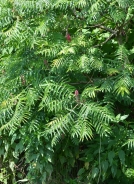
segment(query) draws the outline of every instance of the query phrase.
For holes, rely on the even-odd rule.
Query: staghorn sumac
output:
[[[66,40],[69,42],[71,42],[71,37],[69,33],[66,33]]]
[[[77,104],[78,103],[80,102],[79,95],[79,91],[77,90],[76,89],[74,94],[75,96]]]

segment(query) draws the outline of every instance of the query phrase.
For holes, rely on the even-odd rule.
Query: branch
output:
[[[71,85],[75,85],[84,84],[88,84],[90,82],[88,81],[80,81],[80,82],[68,83]]]
[[[113,31],[115,32],[109,36],[105,41],[100,44],[94,46],[92,47],[97,47],[102,46],[110,40],[113,36],[117,34],[118,30],[117,31]]]
[[[97,27],[105,30],[113,34],[114,32],[115,34],[115,30],[113,30],[107,27],[102,25],[103,24],[99,24],[90,26],[89,27],[93,28],[91,27],[96,28],[97,28]]]
[[[99,28],[104,29],[114,34],[115,32],[115,31],[109,28],[102,25],[100,25]]]

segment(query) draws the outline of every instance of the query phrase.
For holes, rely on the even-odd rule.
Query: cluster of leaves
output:
[[[131,0],[91,0],[17,0],[0,0],[0,148],[0,182],[7,183],[20,183],[24,182],[31,183],[70,183],[68,184],[85,183],[132,183],[134,176],[134,160],[132,152],[134,148],[134,134],[133,130],[134,126],[133,118],[134,104],[134,50],[133,46],[134,26],[134,2]]]

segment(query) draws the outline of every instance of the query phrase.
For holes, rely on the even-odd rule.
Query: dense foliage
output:
[[[21,0],[0,0],[0,170],[0,182],[6,184],[25,183],[35,184],[64,183],[75,184],[79,183],[89,184],[132,183],[134,179],[134,158],[133,154],[134,144],[134,49],[133,45],[134,31],[134,0]]]

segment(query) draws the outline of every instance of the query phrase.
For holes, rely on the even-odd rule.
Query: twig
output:
[[[90,82],[88,81],[79,81],[81,82],[70,83],[68,84],[73,85],[84,84],[88,84]]]
[[[97,25],[88,26],[88,27],[95,28],[96,27],[97,29],[97,27],[105,30],[113,34],[115,33],[115,30],[113,30],[101,24],[97,24]]]
[[[118,31],[116,31],[108,37],[105,41],[100,44],[98,44],[92,47],[97,47],[102,46],[110,40],[113,36],[117,34]]]

